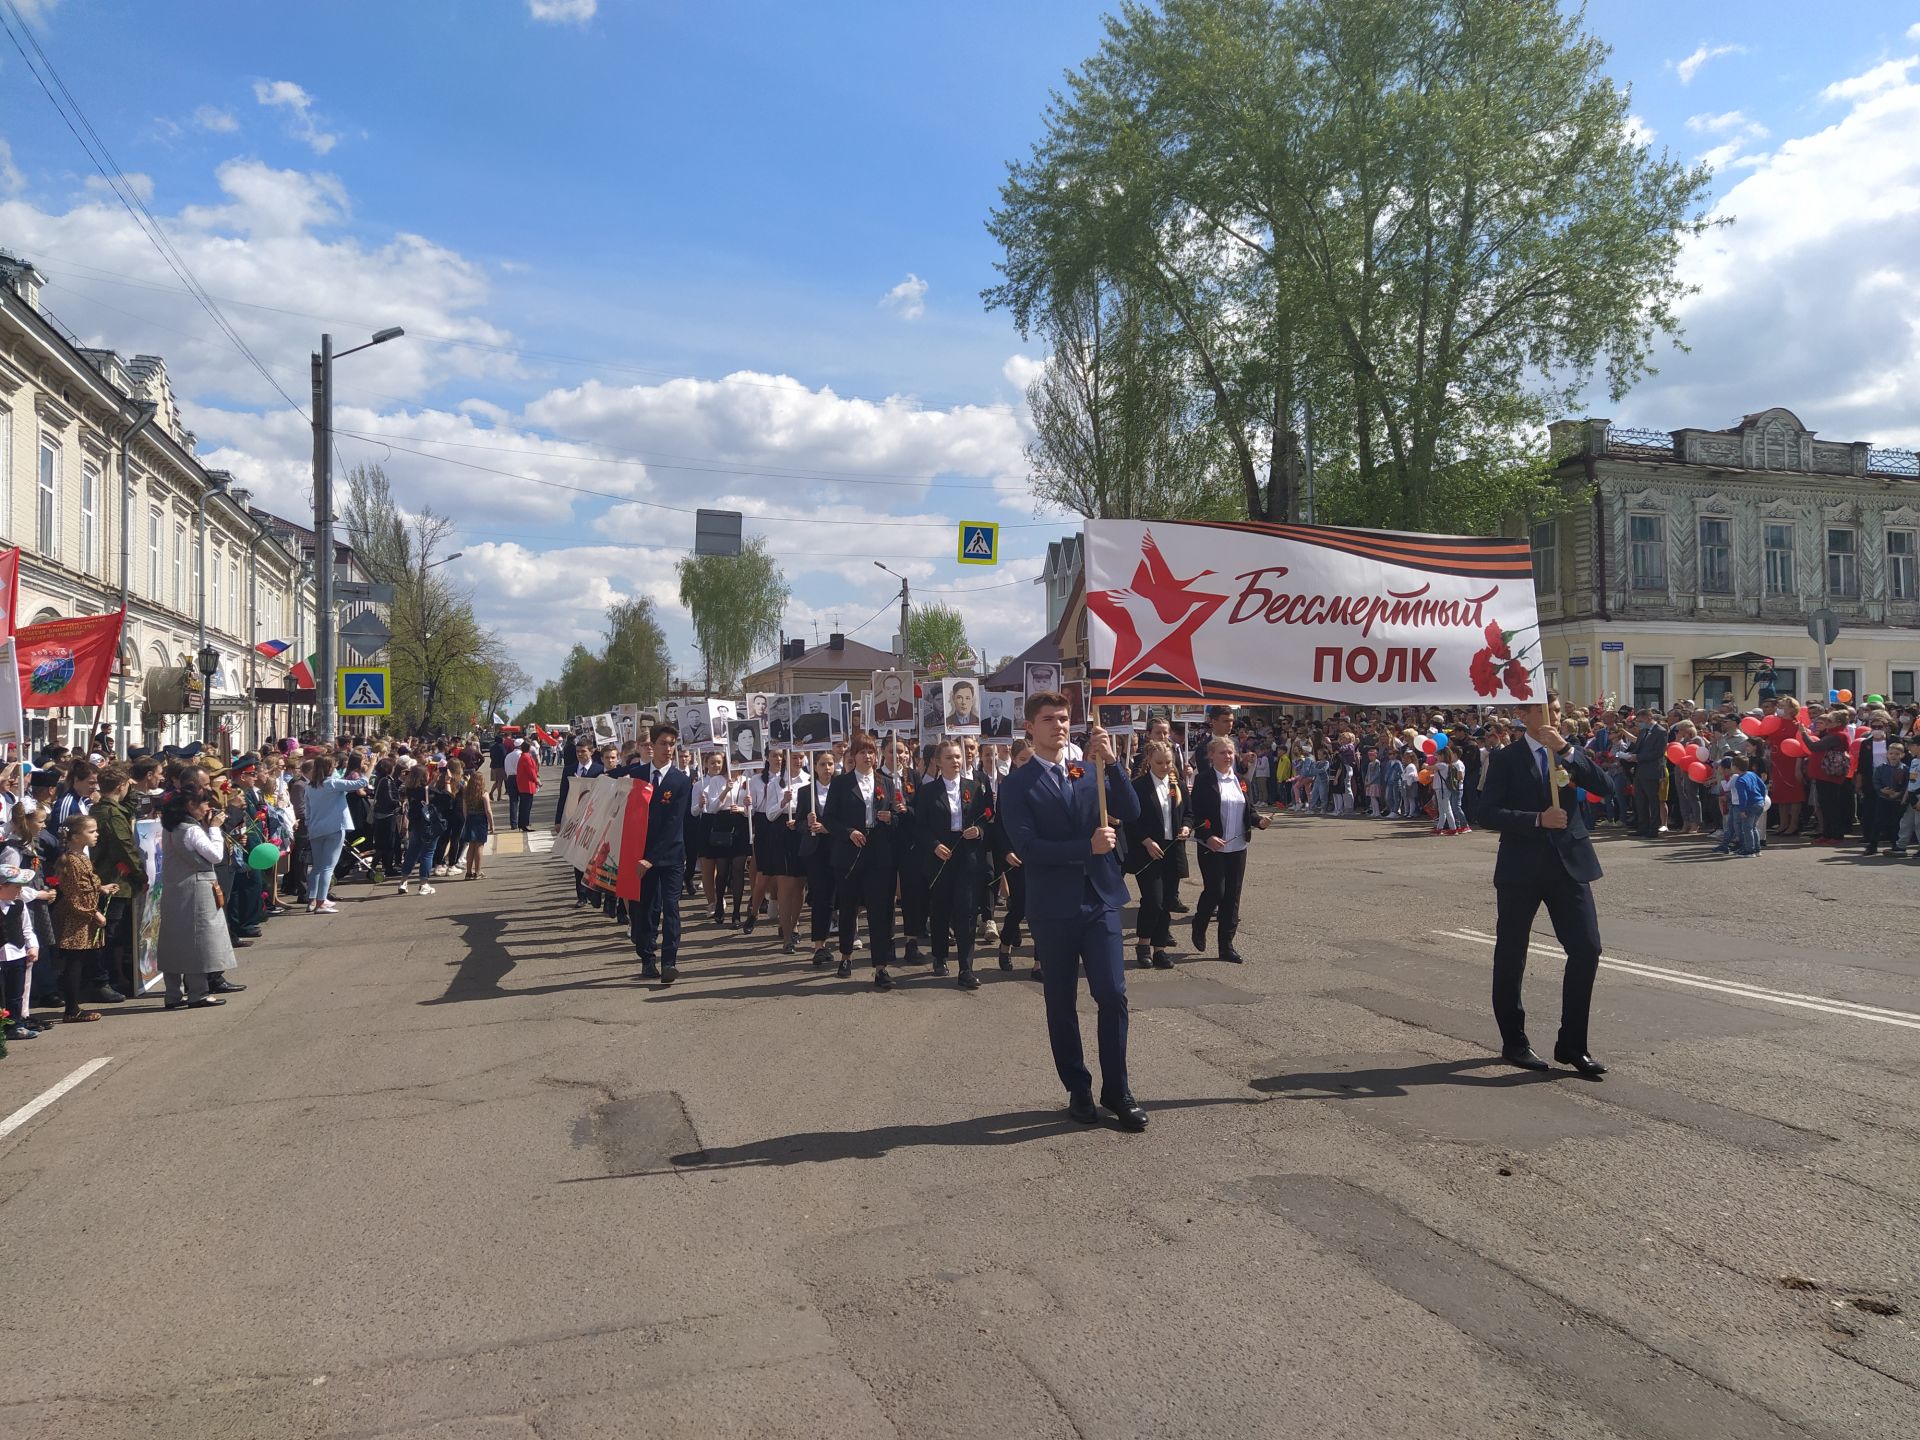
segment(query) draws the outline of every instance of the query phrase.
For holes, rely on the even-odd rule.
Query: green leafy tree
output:
[[[915,669],[926,670],[934,656],[941,656],[951,669],[955,655],[968,644],[964,618],[957,609],[943,603],[911,607],[909,614],[907,644],[908,654]]]
[[[754,654],[777,643],[790,591],[762,536],[745,541],[736,556],[688,555],[678,563],[679,598],[691,615],[695,640],[701,654],[708,694],[725,694],[748,668]]]
[[[1551,0],[1167,0],[1156,8],[1131,2],[1107,23],[1107,39],[1047,111],[1045,133],[1028,160],[1013,167],[989,226],[1003,248],[1003,282],[985,297],[1031,331],[1102,276],[1163,306],[1166,336],[1232,458],[1248,516],[1283,519],[1297,511],[1302,437],[1308,434],[1340,519],[1440,529],[1523,506],[1539,495],[1538,432],[1601,375],[1616,399],[1647,372],[1655,343],[1678,334],[1679,247],[1702,231],[1710,172],[1653,153],[1628,123],[1628,98],[1603,73],[1607,49]]]

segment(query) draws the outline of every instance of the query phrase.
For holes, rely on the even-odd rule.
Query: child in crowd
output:
[[[1769,803],[1765,785],[1760,776],[1752,770],[1750,760],[1744,755],[1729,756],[1733,771],[1732,781],[1728,791],[1739,854],[1744,857],[1756,856],[1760,853],[1763,822]]]
[[[29,889],[37,878],[32,871],[15,865],[0,865],[0,1005],[7,1013],[4,1035],[6,1040],[36,1039],[41,1031],[28,1019],[27,976],[29,965],[38,957],[38,940],[27,912]]]
[[[1370,747],[1366,750],[1365,780],[1369,806],[1368,815],[1373,818],[1381,818],[1384,793],[1384,767],[1378,751]]]
[[[1399,816],[1404,819],[1412,819],[1419,811],[1419,769],[1413,752],[1408,750],[1401,765],[1402,784]]]
[[[1911,792],[1913,767],[1906,746],[1899,742],[1890,742],[1887,747],[1885,764],[1875,767],[1873,782],[1884,804],[1894,810],[1899,818],[1893,822],[1894,838],[1888,850],[1889,855],[1903,856],[1907,853],[1910,838],[1916,833],[1915,827],[1920,821],[1911,803],[1914,797]]]

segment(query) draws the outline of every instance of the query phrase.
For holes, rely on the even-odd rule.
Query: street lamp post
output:
[[[312,355],[314,512],[317,630],[316,660],[317,726],[321,740],[331,743],[335,732],[334,691],[335,654],[332,486],[332,364],[337,359],[402,336],[401,326],[378,330],[368,342],[334,354],[331,334],[321,336],[321,350]]]
[[[203,675],[203,687],[202,743],[209,743],[208,720],[210,713],[210,677],[218,668],[218,655],[209,644],[206,608],[207,571],[211,562],[207,559],[206,532],[208,505],[215,497],[226,493],[231,484],[231,476],[223,474],[212,481],[199,497],[196,519],[196,536],[200,558],[196,565],[198,573],[196,600],[199,666]],[[211,666],[206,662],[209,655],[214,658]]]
[[[202,745],[210,747],[212,742],[211,715],[211,688],[212,678],[219,668],[220,658],[217,650],[210,644],[203,643],[197,655],[197,667],[202,677]]]

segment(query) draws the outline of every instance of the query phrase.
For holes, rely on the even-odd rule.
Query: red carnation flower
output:
[[[1506,659],[1509,653],[1507,639],[1498,622],[1488,622],[1484,633],[1490,652],[1494,658]]]
[[[1067,777],[1073,781],[1077,781],[1084,777],[1085,771],[1081,764],[1071,763],[1066,768]]]
[[[1501,687],[1492,652],[1483,648],[1474,655],[1469,668],[1470,680],[1477,694],[1485,696],[1493,696],[1499,694]]]
[[[1525,700],[1531,698],[1532,691],[1528,669],[1521,660],[1513,659],[1506,664],[1502,677],[1508,690],[1515,699]]]

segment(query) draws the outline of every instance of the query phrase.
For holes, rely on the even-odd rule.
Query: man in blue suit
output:
[[[679,733],[675,725],[661,721],[650,728],[651,757],[607,773],[645,781],[653,784],[644,857],[640,862],[641,886],[639,899],[629,907],[630,933],[642,965],[642,979],[659,979],[664,987],[678,978],[677,960],[681,929],[679,905],[685,870],[685,834],[692,787],[691,777],[672,764]]]
[[[1076,1011],[1078,974],[1083,965],[1098,1012],[1098,1045],[1102,1076],[1100,1100],[1125,1130],[1143,1131],[1148,1118],[1129,1090],[1126,1053],[1128,1024],[1121,911],[1128,898],[1119,861],[1117,825],[1139,817],[1139,798],[1115,759],[1107,732],[1096,728],[1089,733],[1086,765],[1065,761],[1071,710],[1064,694],[1048,691],[1027,696],[1024,713],[1034,755],[1002,781],[999,803],[1012,850],[1022,857],[1027,882],[1028,920],[1043,977],[1049,1037],[1057,1071],[1068,1092],[1070,1117],[1084,1125],[1098,1122]],[[1100,825],[1096,785],[1105,785],[1110,824]]]

